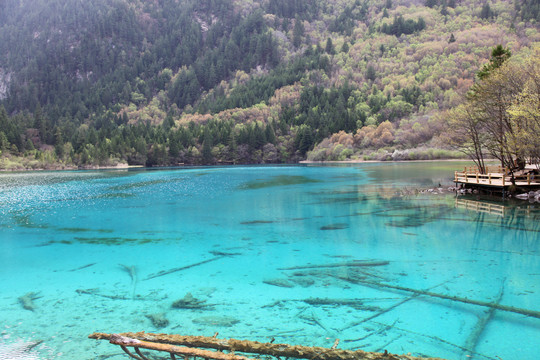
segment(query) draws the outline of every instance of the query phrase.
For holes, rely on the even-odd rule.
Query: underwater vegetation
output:
[[[97,245],[124,245],[128,244],[133,245],[138,245],[145,244],[162,241],[164,239],[150,238],[135,238],[113,237],[74,237],[73,239],[81,243]]]
[[[166,318],[164,313],[157,313],[153,314],[148,314],[144,316],[149,319],[154,327],[158,329],[166,327],[169,325],[169,320]]]
[[[98,195],[94,197],[91,198],[94,199],[115,199],[128,198],[132,198],[136,196],[136,195],[130,193],[116,192],[114,193],[107,193]]]
[[[179,309],[202,309],[206,310],[213,309],[214,304],[208,304],[206,300],[202,300],[194,297],[189,291],[184,297],[172,303],[172,308]]]
[[[70,227],[68,228],[61,228],[55,229],[62,232],[73,233],[91,232],[102,233],[112,233],[115,231],[111,229],[96,229],[86,228],[74,227]]]
[[[270,224],[275,222],[276,221],[262,220],[254,220],[250,221],[244,221],[239,224],[244,225],[249,225],[266,224]]]
[[[241,189],[258,189],[271,187],[282,186],[294,185],[320,182],[319,180],[315,180],[304,176],[299,176],[282,175],[278,176],[274,176],[268,180],[258,180],[250,182],[240,186]]]
[[[36,223],[32,220],[30,215],[13,215],[12,217],[16,225],[23,228],[36,229],[45,229],[51,227],[47,224],[40,223],[42,224],[40,224]]]
[[[129,275],[131,282],[131,297],[135,299],[135,292],[138,280],[138,278],[136,268],[134,265],[129,265],[119,264],[119,267],[125,272]]]
[[[28,292],[18,298],[18,301],[25,310],[34,311],[36,308],[34,301],[42,297],[43,296],[40,296],[39,292]]]
[[[389,226],[403,228],[419,227],[431,222],[438,220],[451,211],[451,208],[447,206],[438,206],[436,207],[412,208],[408,209],[410,213],[400,214],[392,214],[386,213],[376,214],[376,216],[383,217],[396,218],[385,223],[386,226]]]
[[[132,189],[145,187],[157,184],[168,183],[172,182],[170,181],[172,180],[162,179],[156,179],[158,180],[153,180],[138,182],[134,182],[126,184],[118,185],[113,186],[109,187],[109,190],[114,191],[119,191],[119,192]]]
[[[349,228],[349,224],[343,223],[337,223],[335,224],[331,224],[320,227],[320,230],[338,230],[345,229]]]

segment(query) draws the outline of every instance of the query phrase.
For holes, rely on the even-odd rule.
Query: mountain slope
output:
[[[0,98],[7,112],[0,112],[0,146],[4,156],[26,155],[26,166],[45,167],[47,162],[73,166],[126,162],[146,165],[188,163],[297,161],[309,155],[311,159],[342,159],[351,156],[364,156],[381,147],[387,153],[418,146],[443,147],[436,136],[441,127],[439,114],[461,102],[461,95],[473,84],[475,73],[488,58],[491,47],[501,43],[519,57],[540,40],[538,32],[538,1],[533,0],[517,5],[505,0],[479,4],[471,0],[453,1],[272,0],[252,2],[240,0],[173,1],[101,0],[90,2],[75,0],[5,0],[0,13]]]

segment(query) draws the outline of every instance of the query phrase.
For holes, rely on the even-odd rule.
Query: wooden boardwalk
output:
[[[482,187],[505,188],[512,185],[512,179],[509,171],[500,167],[488,167],[486,170],[486,174],[481,174],[476,167],[467,167],[462,171],[455,171],[454,183],[458,184],[473,185],[473,187]],[[515,185],[524,188],[540,188],[540,175],[536,174],[531,170],[526,169],[514,173]]]

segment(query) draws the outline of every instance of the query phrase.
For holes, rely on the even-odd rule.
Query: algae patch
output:
[[[305,176],[297,176],[281,175],[279,176],[275,176],[268,180],[258,180],[246,183],[239,188],[244,189],[258,189],[272,187],[283,186],[304,184],[311,183],[317,183],[320,181],[309,178]]]
[[[349,228],[349,225],[345,223],[338,223],[334,224],[331,224],[320,227],[320,230],[340,230]]]
[[[74,237],[74,241],[75,240],[81,243],[89,244],[112,245],[123,245],[128,244],[137,245],[151,243],[160,241],[161,239],[137,238],[112,237]]]
[[[244,221],[239,224],[244,225],[252,225],[265,224],[269,224],[274,223],[274,221],[262,220],[254,220],[250,221]]]
[[[168,181],[164,179],[160,179],[158,180],[152,180],[148,181],[136,182],[120,185],[113,186],[109,187],[109,190],[119,192],[131,189],[140,188],[149,186],[168,182]]]

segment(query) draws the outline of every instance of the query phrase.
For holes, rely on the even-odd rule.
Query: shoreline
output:
[[[0,168],[0,173],[19,172],[61,171],[94,170],[116,170],[141,169],[146,168],[151,169],[173,167],[212,166],[220,166],[227,167],[227,164],[197,165],[187,164],[179,165],[159,166],[147,167],[143,165],[129,165],[126,163],[121,163],[116,165],[102,166],[97,165],[81,166],[58,165],[49,167],[31,168],[24,168],[10,169]],[[473,162],[469,159],[429,159],[407,160],[372,160],[350,159],[341,161],[335,160],[316,161],[310,160],[302,160],[296,163],[278,164],[279,165],[297,165],[338,164],[387,163],[423,163],[446,162]],[[230,166],[247,165],[277,165],[265,163],[263,164],[235,164]],[[487,162],[496,162],[496,159],[491,159]]]
[[[122,164],[107,166],[86,166],[82,167],[74,166],[52,166],[49,168],[41,167],[43,168],[27,168],[9,169],[5,169],[1,168],[0,173],[21,172],[36,172],[59,171],[66,171],[89,170],[125,170],[135,168],[146,168],[142,165],[130,165],[123,163]]]
[[[343,161],[335,160],[327,160],[323,161],[303,160],[298,163],[300,164],[330,164],[334,163],[339,164],[345,164],[352,163],[350,164],[365,163],[397,163],[426,162],[461,162],[468,161],[473,162],[469,159],[430,159],[422,160],[424,159],[414,160],[370,160],[352,159],[350,160],[341,160]],[[492,161],[491,159],[487,161]]]

